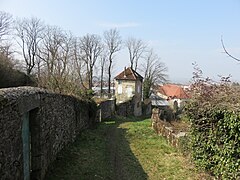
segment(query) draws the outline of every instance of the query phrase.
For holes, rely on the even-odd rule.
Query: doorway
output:
[[[23,164],[24,180],[36,179],[40,179],[41,175],[41,157],[40,136],[40,123],[38,117],[38,108],[36,108],[32,110],[23,114],[22,119],[22,132],[23,152]]]

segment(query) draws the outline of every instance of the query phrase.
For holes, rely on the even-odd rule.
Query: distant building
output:
[[[172,84],[164,84],[166,85],[159,86],[156,90],[156,94],[160,97],[164,99],[168,100],[170,106],[173,107],[175,105],[176,105],[180,108],[183,107],[184,103],[190,98],[182,87],[178,85]]]
[[[164,107],[169,106],[169,102],[165,99],[153,93],[152,93],[150,97],[151,103],[152,106],[157,107]]]
[[[127,101],[133,98],[134,96],[134,114],[135,116],[139,116],[142,115],[142,109],[141,105],[142,97],[142,87],[143,77],[138,73],[131,68],[129,67],[127,68],[125,68],[124,71],[123,71],[115,77],[115,94],[117,103],[119,103]]]

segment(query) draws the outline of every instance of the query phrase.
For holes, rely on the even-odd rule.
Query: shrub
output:
[[[240,105],[240,96],[239,89],[231,86],[229,82],[229,78],[223,78],[220,83],[215,83],[208,78],[204,79],[200,76],[202,71],[198,71],[195,75],[192,87],[192,100],[186,105],[185,112],[191,123],[190,140],[192,157],[197,165],[212,173],[217,177],[223,179],[236,179],[240,178]]]
[[[27,86],[25,85],[32,86],[36,86],[36,84],[34,78],[29,76],[22,72],[13,68],[14,66],[13,64],[8,57],[4,56],[0,51],[0,88],[4,88],[22,86]]]

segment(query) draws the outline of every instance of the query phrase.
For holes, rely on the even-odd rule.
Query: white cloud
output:
[[[131,22],[119,23],[113,23],[103,22],[105,23],[100,23],[98,24],[102,27],[109,28],[131,28],[140,26],[140,24],[135,22]]]

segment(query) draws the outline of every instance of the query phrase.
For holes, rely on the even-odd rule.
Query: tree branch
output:
[[[223,40],[222,36],[221,38],[221,43],[225,53],[230,57],[235,60],[240,62],[240,59],[237,58],[233,56],[226,50]]]

